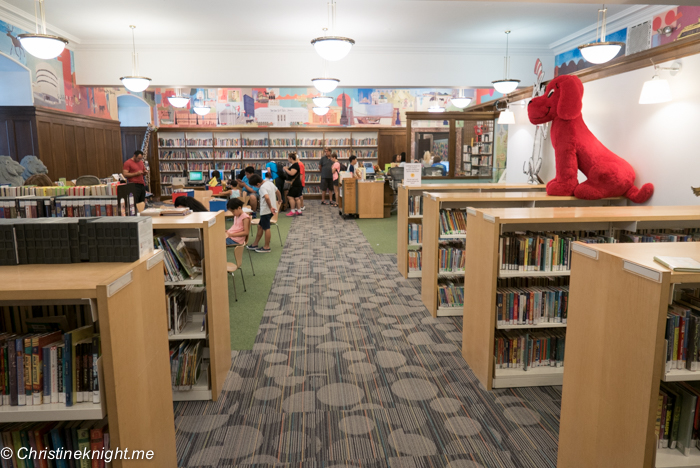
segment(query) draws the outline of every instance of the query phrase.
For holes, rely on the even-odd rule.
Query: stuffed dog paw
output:
[[[529,120],[534,124],[543,124],[551,121],[551,140],[555,151],[556,177],[548,183],[546,190],[548,195],[571,196],[581,199],[593,200],[611,197],[624,196],[636,203],[643,203],[651,197],[654,189],[652,184],[646,183],[639,190],[634,186],[635,172],[629,163],[609,150],[593,135],[584,122],[581,113],[582,107],[583,85],[578,76],[564,75],[553,79],[548,85],[544,94],[531,100],[528,107]],[[588,178],[585,182],[579,184],[577,178],[578,169]]]

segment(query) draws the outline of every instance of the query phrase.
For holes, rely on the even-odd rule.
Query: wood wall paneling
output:
[[[79,174],[87,174],[88,166],[88,157],[86,145],[86,130],[84,127],[76,126],[74,130],[75,152],[78,170]]]

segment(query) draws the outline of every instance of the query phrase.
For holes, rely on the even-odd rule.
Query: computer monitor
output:
[[[188,176],[188,183],[193,184],[202,184],[204,183],[203,176],[203,172],[201,171],[189,171]]]
[[[375,174],[374,168],[372,163],[370,162],[365,162],[364,164],[366,176],[367,175]]]

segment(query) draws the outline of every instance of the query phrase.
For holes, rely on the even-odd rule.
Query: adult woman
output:
[[[303,189],[301,181],[301,176],[300,167],[298,163],[297,155],[294,151],[287,154],[290,166],[284,168],[287,180],[291,182],[291,184],[287,194],[287,198],[290,206],[290,210],[287,214],[287,216],[297,216],[302,215],[301,206],[301,198]]]
[[[335,197],[335,201],[331,202],[331,206],[336,207],[338,206],[339,196],[339,174],[341,166],[338,160],[338,156],[335,152],[331,154],[331,161],[333,162],[332,167],[333,186]]]

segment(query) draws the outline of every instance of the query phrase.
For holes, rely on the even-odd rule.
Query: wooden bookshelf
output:
[[[450,240],[466,241],[467,235],[463,234],[452,235],[445,237],[440,237],[440,210],[445,209],[467,210],[467,213],[474,213],[476,209],[492,208],[532,207],[626,205],[627,199],[617,198],[592,201],[586,200],[580,200],[573,197],[563,197],[549,196],[544,192],[528,192],[442,193],[425,192],[423,202],[424,210],[422,222],[423,229],[422,248],[421,294],[423,303],[433,316],[456,316],[463,315],[463,307],[451,307],[447,308],[438,306],[439,249],[439,241]],[[459,273],[453,276],[463,276]]]
[[[564,468],[602,466],[613,468],[631,467],[652,468],[700,467],[700,453],[695,447],[688,458],[675,449],[656,449],[655,427],[658,391],[664,374],[665,348],[665,326],[668,304],[672,298],[674,288],[700,286],[700,274],[672,272],[654,261],[653,257],[658,255],[700,258],[700,243],[685,243],[613,244],[577,245],[574,251],[570,287],[569,322],[565,359],[567,371],[564,376],[564,383],[559,440],[558,467]]]
[[[62,408],[57,404],[23,407],[2,407],[1,422],[54,421],[88,419],[102,419],[106,413],[108,419],[111,448],[128,447],[132,450],[153,450],[162,466],[177,466],[173,406],[170,389],[170,372],[162,266],[163,252],[155,252],[134,263],[95,263],[56,265],[25,265],[0,267],[0,300],[4,305],[22,301],[26,305],[88,301],[93,303],[93,314],[100,327],[102,355],[100,359],[104,385],[102,389],[103,404],[84,403]],[[112,465],[116,468],[145,466],[143,461],[126,460],[113,460]]]
[[[556,369],[559,375],[536,376],[536,369],[516,372],[510,369],[495,369],[494,346],[497,323],[495,310],[497,278],[512,277],[521,272],[521,277],[532,276],[532,272],[508,271],[504,276],[499,269],[499,236],[504,233],[518,231],[556,231],[597,230],[604,231],[611,236],[617,231],[637,231],[641,229],[664,228],[689,228],[700,227],[700,207],[628,206],[610,206],[606,207],[568,207],[509,209],[487,209],[468,212],[466,251],[465,293],[463,341],[462,352],[465,359],[477,377],[487,389],[518,386],[560,385],[565,377],[564,369],[569,363],[569,335],[572,325],[571,318],[571,303],[580,300],[586,301],[586,311],[590,314],[595,306],[589,303],[587,294],[582,298],[577,297],[575,289],[569,288],[569,318],[567,322],[567,342],[565,356],[566,366]],[[588,244],[602,249],[622,247],[641,244]],[[519,373],[524,379],[518,382],[512,378]],[[569,272],[552,272],[551,276],[560,276]],[[655,246],[678,245],[688,245],[654,243]],[[570,274],[572,285],[575,272],[575,267]],[[542,325],[522,328],[542,328]],[[577,254],[574,266],[579,259]]]
[[[162,197],[170,197],[170,181],[173,176],[185,173],[196,164],[203,164],[202,168],[191,169],[205,171],[214,170],[227,171],[243,168],[251,165],[261,170],[268,161],[287,162],[287,153],[296,151],[302,162],[319,161],[326,145],[338,154],[340,161],[347,163],[350,154],[357,155],[358,161],[378,163],[378,139],[379,133],[377,129],[352,128],[306,127],[302,129],[292,128],[262,128],[218,127],[214,129],[160,128],[155,138],[156,152],[156,177],[158,184],[154,191]],[[304,195],[320,195],[320,180],[306,180],[307,190]],[[185,159],[165,159],[169,151],[178,151],[184,153]],[[162,146],[160,142],[170,140],[184,140],[183,145],[171,146]],[[190,152],[201,155],[201,151],[211,152],[211,157],[203,158],[192,158]],[[182,164],[185,172],[171,170],[172,164]],[[188,141],[205,140],[206,146],[200,143],[189,145]],[[225,152],[235,157],[221,157]],[[316,140],[314,144],[307,140]]]
[[[408,187],[403,184],[399,186],[397,196],[398,201],[397,224],[397,262],[399,271],[404,278],[421,278],[421,271],[409,273],[408,260],[408,251],[416,246],[408,246],[408,224],[422,224],[422,216],[409,216],[409,197],[419,196],[428,191],[439,191],[443,193],[462,192],[467,193],[524,191],[545,191],[546,185],[516,184],[482,183],[457,183],[451,184],[435,183],[433,184],[424,184],[414,187]]]
[[[188,237],[199,236],[202,242],[202,261],[204,269],[201,283],[206,287],[207,324],[209,359],[208,365],[209,373],[209,383],[204,379],[188,391],[173,391],[174,401],[197,400],[217,400],[221,393],[231,362],[230,321],[228,294],[228,277],[226,269],[225,220],[223,212],[201,212],[182,217],[172,216],[153,217],[153,233],[172,232],[187,233]],[[186,336],[176,335],[172,339],[186,339]],[[190,339],[202,339],[202,335],[196,334]],[[208,374],[204,371],[203,376]]]

